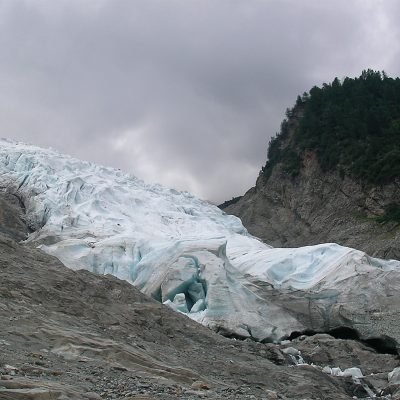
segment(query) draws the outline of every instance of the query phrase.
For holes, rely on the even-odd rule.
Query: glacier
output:
[[[218,208],[185,192],[145,183],[134,176],[115,169],[79,160],[55,151],[5,139],[0,139],[0,178],[2,188],[18,197],[24,206],[26,221],[32,232],[25,241],[58,258],[69,268],[88,270],[98,274],[110,274],[127,281],[155,299],[222,334],[234,337],[274,342],[290,337],[295,332],[316,331],[329,331],[344,326],[354,329],[364,338],[387,337],[397,346],[400,341],[399,332],[389,324],[366,324],[362,314],[369,316],[385,312],[388,318],[398,318],[398,307],[388,299],[400,291],[400,262],[396,260],[382,260],[372,258],[360,251],[331,243],[299,248],[272,248],[249,234],[237,217],[227,215]]]

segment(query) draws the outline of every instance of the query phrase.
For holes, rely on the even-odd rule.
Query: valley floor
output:
[[[57,259],[38,250],[18,243],[25,228],[15,213],[18,207],[2,201],[0,217],[0,364],[0,399],[62,400],[69,399],[199,399],[336,399],[367,398],[373,394],[393,394],[392,399],[399,398],[399,385],[388,383],[388,373],[399,365],[399,356],[391,354],[381,354],[357,341],[336,339],[328,335],[303,336],[281,345],[266,344],[225,338],[146,296],[126,282],[111,276],[99,276],[83,270],[74,271],[63,266]],[[345,368],[359,367],[366,377],[355,381],[350,377],[336,377],[321,371],[326,366]]]
[[[299,338],[289,344],[279,346],[224,338],[145,296],[127,283],[110,276],[98,276],[85,271],[73,271],[66,268],[56,259],[37,250],[24,247],[10,239],[3,237],[0,242],[0,318],[2,322],[0,330],[1,366],[0,399],[176,399],[217,398],[234,399],[343,399],[368,397],[362,385],[356,383],[349,377],[333,377],[310,365],[295,365],[292,358],[281,350],[291,345],[301,351],[306,362],[322,366],[329,365],[344,368],[357,366],[366,374],[376,374],[364,379],[372,390],[387,385],[387,374],[397,366],[399,361],[396,355],[380,354],[356,341],[335,339],[327,335]]]

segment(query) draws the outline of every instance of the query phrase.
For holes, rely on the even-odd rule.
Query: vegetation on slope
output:
[[[305,151],[311,151],[315,153],[323,172],[335,170],[343,177],[347,174],[364,182],[374,184],[382,184],[389,183],[400,177],[400,79],[389,78],[385,73],[368,70],[362,72],[361,76],[353,79],[347,77],[340,81],[337,77],[331,84],[323,84],[322,88],[314,87],[309,92],[298,97],[295,106],[286,112],[287,119],[282,122],[281,131],[270,142],[268,150],[268,160],[261,173],[268,178],[277,163],[281,163],[285,172],[294,177],[298,175],[302,167],[302,157]]]
[[[392,203],[388,205],[387,205],[385,209],[385,213],[377,218],[377,221],[382,223],[386,223],[390,221],[394,221],[395,222],[400,223],[400,204],[396,203]]]

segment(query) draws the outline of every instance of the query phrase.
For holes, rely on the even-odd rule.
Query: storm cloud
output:
[[[119,168],[145,180],[188,191],[217,203],[243,193],[254,184],[260,168],[265,162],[269,138],[277,132],[286,108],[293,105],[298,94],[335,77],[356,76],[365,68],[384,70],[391,76],[400,76],[400,3],[396,1],[358,0],[321,1],[317,0],[160,0],[34,1],[2,0],[0,7],[0,136],[53,148],[80,158]]]

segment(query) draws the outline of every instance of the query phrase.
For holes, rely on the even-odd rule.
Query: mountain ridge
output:
[[[369,70],[356,79],[347,78],[342,82],[336,79],[329,85],[325,84],[321,89],[315,87],[298,99],[295,106],[287,111],[287,118],[283,121],[280,133],[271,140],[268,150],[268,159],[261,171],[255,186],[243,196],[225,203],[220,206],[227,213],[239,216],[250,233],[275,246],[291,247],[326,242],[333,242],[363,250],[375,257],[400,259],[400,124],[400,80]],[[364,130],[369,120],[378,119],[380,112],[384,114],[381,128]],[[355,101],[354,110],[336,104],[348,94]],[[347,119],[352,113],[357,117],[365,112],[365,120]],[[359,87],[367,92],[360,95],[356,93]],[[368,102],[364,105],[362,95],[368,96]],[[383,143],[381,150],[377,145],[380,139]],[[348,133],[353,127],[356,133]],[[369,156],[375,150],[377,156]],[[392,90],[390,96],[385,93]]]

